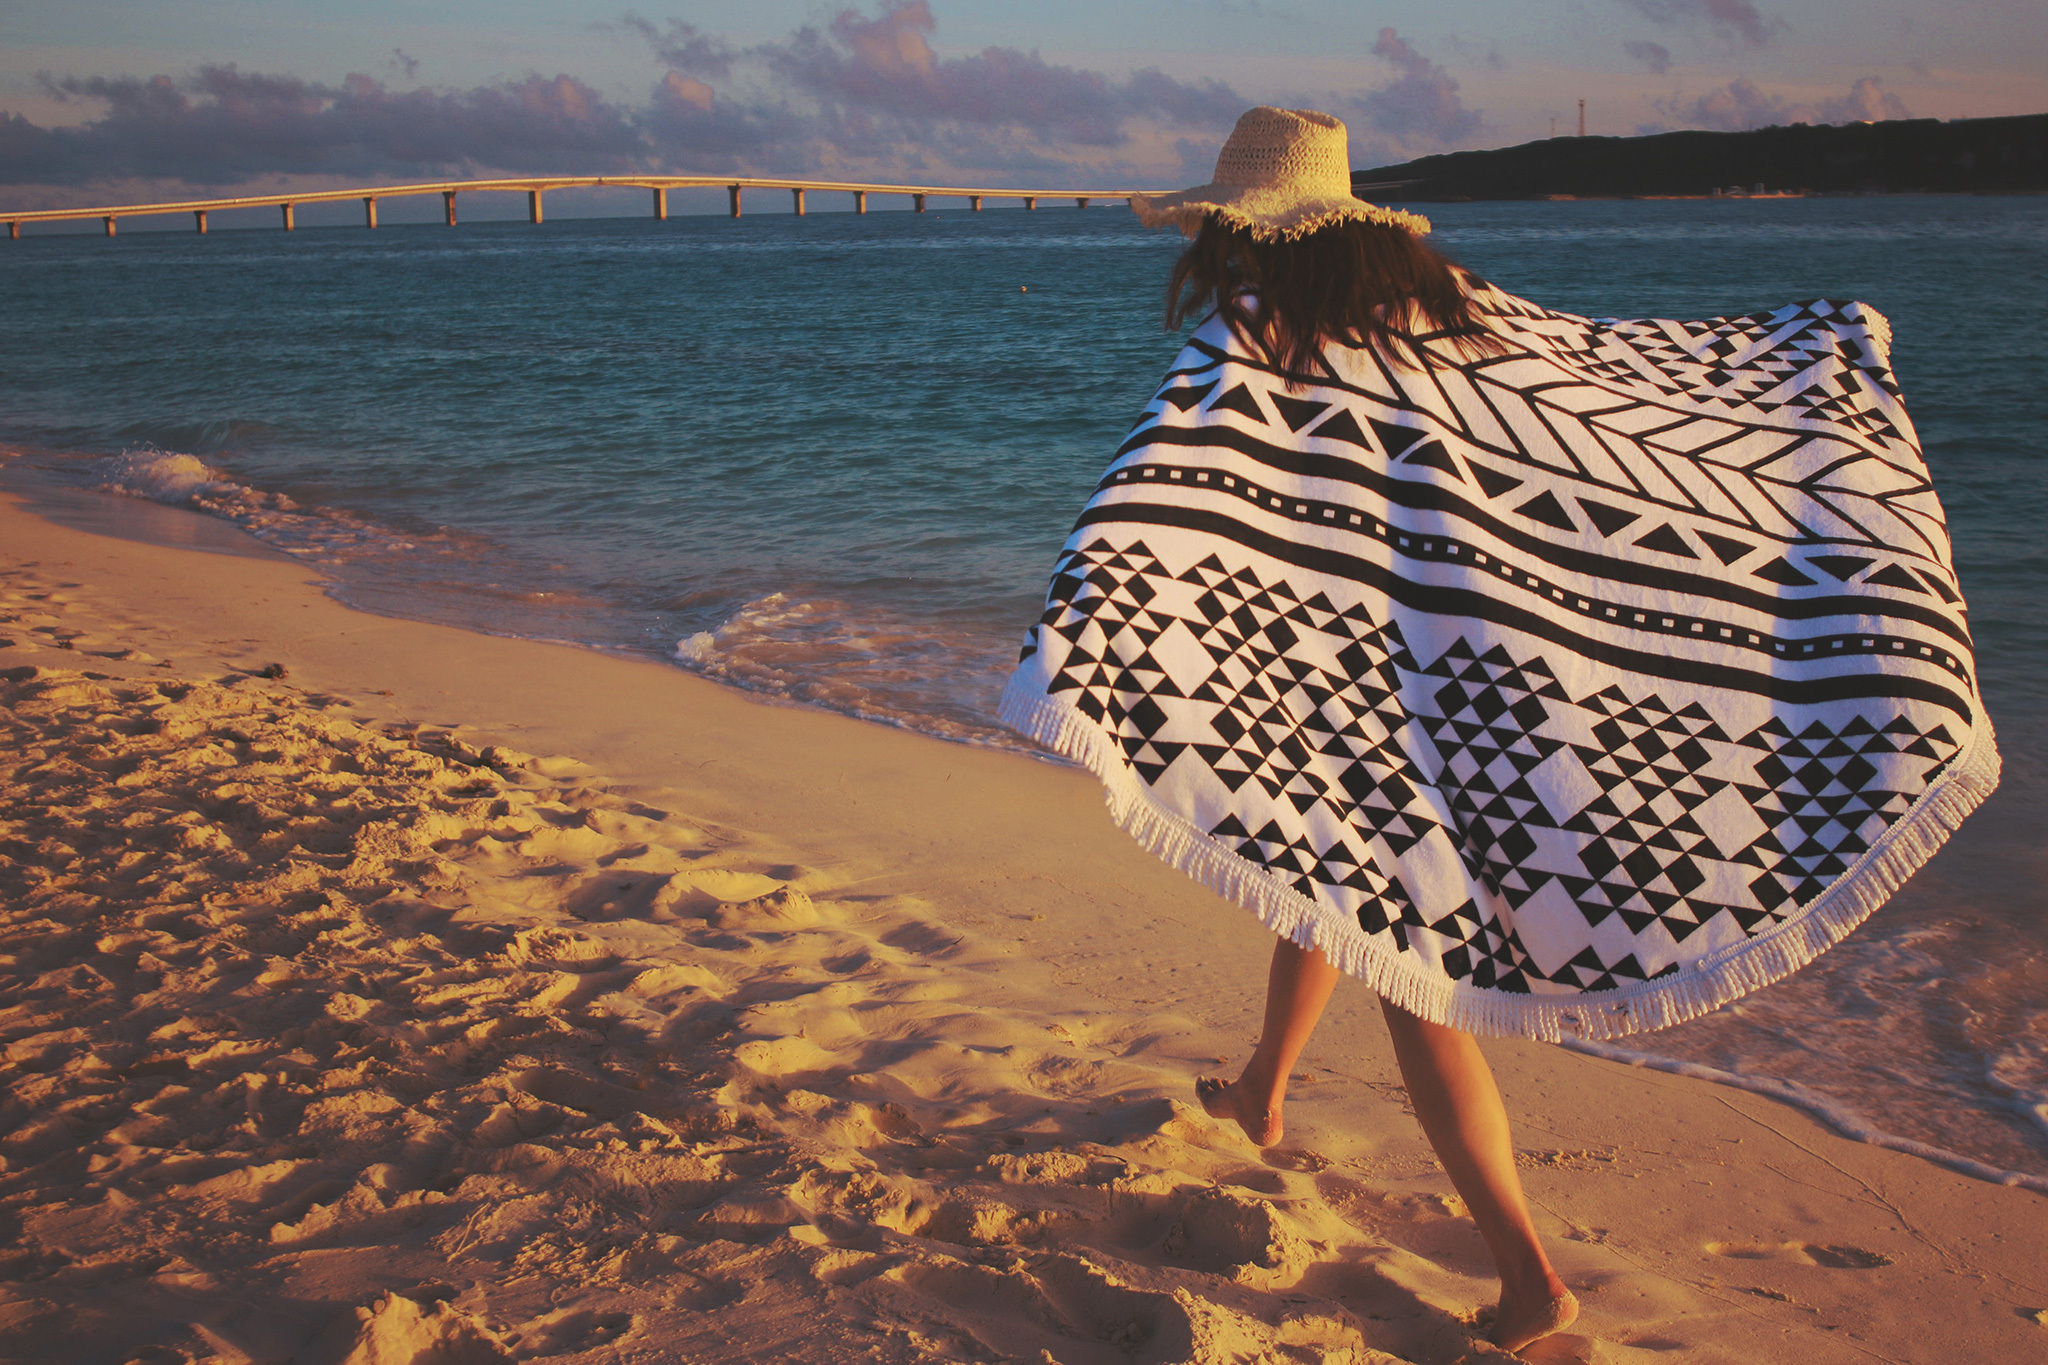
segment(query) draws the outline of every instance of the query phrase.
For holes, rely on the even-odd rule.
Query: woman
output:
[[[1427,220],[1353,198],[1343,125],[1318,113],[1259,108],[1239,120],[1209,185],[1133,205],[1149,224],[1178,223],[1194,240],[1174,271],[1168,322],[1209,310],[1079,518],[1002,705],[1008,723],[1097,773],[1116,821],[1161,857],[1253,911],[1277,934],[1262,1039],[1238,1080],[1199,1082],[1201,1102],[1263,1146],[1280,1140],[1286,1079],[1342,971],[1378,992],[1417,1115],[1492,1251],[1503,1286],[1490,1337],[1512,1350],[1570,1323],[1578,1306],[1545,1257],[1516,1178],[1504,1109],[1473,1035],[1609,1038],[1684,1021],[1786,975],[1844,936],[1923,862],[1997,783],[1998,754],[1979,700],[1941,513],[1888,366],[1888,325],[1865,305],[1820,301],[1707,323],[1595,321],[1554,313],[1481,283],[1426,247]]]

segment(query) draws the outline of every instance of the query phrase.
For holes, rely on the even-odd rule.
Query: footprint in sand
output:
[[[1880,1253],[1844,1245],[1824,1245],[1790,1241],[1779,1243],[1709,1242],[1703,1248],[1711,1254],[1735,1259],[1786,1261],[1838,1269],[1869,1270],[1894,1264],[1893,1258]]]
[[[642,1322],[631,1313],[613,1312],[596,1312],[586,1309],[571,1308],[558,1310],[521,1326],[512,1341],[521,1357],[557,1355],[619,1345],[637,1335]]]
[[[813,927],[827,922],[827,916],[803,890],[792,886],[782,886],[745,901],[721,904],[706,916],[707,922],[717,928],[762,931]]]
[[[305,1354],[316,1358],[352,1361],[401,1362],[414,1365],[430,1362],[460,1365],[509,1365],[515,1358],[502,1340],[479,1320],[443,1301],[427,1308],[405,1296],[388,1292],[378,1302],[341,1315]]]
[[[0,669],[0,789],[9,789],[8,836],[37,850],[37,874],[0,885],[0,986],[13,993],[5,1060],[36,1106],[1,1142],[0,1193],[24,1205],[7,1262],[37,1279],[39,1358],[129,1358],[183,1274],[208,1276],[214,1300],[265,1298],[236,1332],[292,1344],[217,1357],[279,1359],[318,1332],[299,1360],[488,1365],[549,1358],[804,1359],[865,1355],[864,1324],[883,1323],[883,1358],[1155,1362],[1365,1360],[1451,1360],[1469,1352],[1470,1277],[1429,1257],[1453,1206],[1370,1187],[1304,1147],[1249,1154],[1240,1138],[1166,1093],[1185,1083],[1141,1056],[1167,1020],[1076,1007],[936,905],[907,896],[851,896],[768,840],[625,801],[572,766],[473,743],[441,728],[364,726],[330,703],[263,681],[137,680],[31,666]],[[1814,1264],[1842,1264],[1853,1248],[1803,1248]]]
[[[1247,1167],[1238,1170],[1221,1173],[1216,1178],[1219,1184],[1234,1186],[1266,1194],[1281,1194],[1287,1189],[1286,1178],[1276,1171],[1260,1167]]]
[[[1258,1267],[1297,1274],[1315,1258],[1300,1236],[1288,1228],[1282,1212],[1269,1203],[1240,1195],[1227,1188],[1211,1188],[1191,1197],[1163,1247],[1166,1256],[1201,1270],[1229,1275],[1243,1267]]]

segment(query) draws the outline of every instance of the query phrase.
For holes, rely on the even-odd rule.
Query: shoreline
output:
[[[857,1340],[880,1359],[953,1359],[1172,1360],[1253,1348],[1280,1358],[1479,1360],[1463,1325],[1490,1299],[1483,1254],[1406,1114],[1370,996],[1343,988],[1307,1056],[1285,1146],[1261,1155],[1189,1108],[1194,1073],[1241,1057],[1255,1031],[1265,934],[1249,916],[1159,865],[1110,825],[1094,780],[1076,770],[752,697],[662,664],[358,612],[324,596],[309,565],[112,538],[38,517],[0,496],[6,612],[8,707],[45,756],[15,764],[16,809],[61,812],[70,849],[113,838],[142,795],[183,807],[199,823],[125,872],[35,891],[37,924],[97,916],[82,964],[28,934],[15,964],[0,1206],[27,1231],[0,1282],[0,1317],[17,1341],[86,1341],[110,1353],[149,1338],[224,1359],[339,1359],[366,1341],[574,1356],[632,1346],[690,1360],[837,1359]],[[1587,1314],[1543,1359],[1834,1360],[2018,1358],[2039,1347],[2048,1298],[2040,1198],[1847,1140],[1774,1100],[1528,1043],[1491,1042],[1543,1229]],[[339,845],[280,853],[295,818]],[[193,943],[251,965],[206,977]],[[266,1040],[257,1022],[289,1004],[305,1016]],[[376,809],[337,814],[356,787],[381,792]],[[217,747],[217,771],[178,766]],[[289,1309],[247,1308],[289,1289]]]
[[[926,713],[882,710],[818,699],[801,687],[759,685],[724,669],[690,667],[677,656],[698,637],[688,637],[674,651],[522,629],[514,622],[487,625],[430,612],[404,611],[399,595],[386,591],[381,604],[352,591],[348,567],[324,558],[298,556],[237,519],[233,512],[159,500],[142,492],[64,481],[25,449],[14,464],[0,465],[0,494],[11,489],[27,497],[26,509],[75,529],[171,548],[199,548],[293,564],[321,576],[323,593],[350,611],[511,639],[566,647],[673,668],[766,704],[822,712],[954,743],[1018,754],[1061,767],[1072,762],[986,720],[977,728]],[[2036,1146],[2001,1147],[1995,1125],[2008,1120],[2001,1107],[2029,1116],[2016,1096],[2004,1105],[1975,1093],[1964,1100],[1976,1137],[1992,1139],[1991,1148],[1977,1148],[1947,1125],[1908,1121],[1900,1133],[1872,1123],[1864,1115],[1885,1110],[1885,1103],[1836,1082],[1814,1089],[1784,1074],[1754,1071],[1735,1055],[1681,1046],[1672,1056],[1645,1034],[1639,1045],[1605,1053],[1595,1046],[1583,1050],[1634,1065],[1697,1076],[1785,1101],[1812,1114],[1841,1136],[1905,1151],[1984,1180],[2039,1189],[2048,1183]],[[2005,808],[2019,805],[2009,789],[1997,812],[1980,809],[1967,821],[1965,836],[1980,850]],[[1990,844],[2008,846],[2026,835],[2008,828]],[[1891,1098],[1910,1098],[1916,1091],[1904,1084]],[[1829,970],[1840,969],[1841,959],[1831,957]]]
[[[587,651],[602,656],[673,667],[675,658],[657,651],[451,624],[431,618],[381,611],[337,592],[338,576],[280,549],[224,517],[127,493],[62,483],[39,471],[0,465],[0,494],[21,496],[25,510],[71,529],[173,549],[189,548],[298,566],[321,580],[321,593],[348,611],[507,639]],[[2048,1176],[2005,1168],[1952,1149],[1894,1133],[1872,1123],[1854,1103],[1776,1077],[1725,1070],[1700,1061],[1664,1055],[1652,1045],[1656,1035],[1645,1033],[1627,1042],[1581,1044],[1568,1038],[1563,1046],[1628,1065],[1685,1075],[1771,1097],[1811,1114],[1840,1136],[1905,1152],[1981,1180],[2048,1193]],[[1020,740],[1006,744],[947,733],[897,718],[838,709],[684,668],[679,671],[754,702],[780,708],[794,708],[890,728],[929,739],[1016,754],[1058,767],[1086,770],[1066,757]],[[1979,810],[1969,828],[1980,830],[1987,820]]]
[[[932,623],[890,615],[888,606],[840,601],[804,582],[773,585],[749,600],[734,593],[722,617],[652,624],[647,607],[593,594],[589,586],[536,575],[489,535],[451,534],[464,543],[453,549],[436,542],[451,532],[410,528],[344,509],[301,503],[185,454],[149,445],[114,456],[70,453],[18,442],[0,448],[0,495],[18,495],[30,511],[68,527],[171,548],[190,547],[297,564],[324,577],[326,594],[355,612],[659,663],[758,698],[819,710],[955,742],[1045,756],[976,707],[971,683],[1006,669],[1016,647],[1006,623],[1000,644],[967,661],[966,684],[920,695],[864,675],[878,661],[855,650],[830,659],[802,639],[803,621],[793,633],[775,634],[781,617],[826,616],[858,633],[900,634],[918,644],[959,652],[969,630],[954,623],[952,636],[935,632]],[[450,572],[410,581],[389,564],[411,554]],[[106,464],[133,460],[158,466],[107,472]],[[814,651],[792,662],[777,656],[777,646]],[[763,638],[749,638],[765,617],[770,624]],[[990,709],[1000,686],[984,682]],[[431,555],[415,555],[421,541],[431,545]],[[737,647],[725,647],[727,633],[737,635]]]

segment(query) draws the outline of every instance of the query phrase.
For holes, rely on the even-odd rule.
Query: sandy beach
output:
[[[1155,863],[1109,824],[1093,779],[1064,767],[752,699],[656,663],[367,615],[323,597],[315,574],[188,514],[135,504],[119,539],[77,524],[120,507],[78,499],[63,523],[0,502],[0,875],[5,1063],[0,1129],[0,1361],[462,1365],[501,1361],[1447,1362],[1507,1358],[1474,1336],[1492,1293],[1486,1253],[1407,1112],[1373,999],[1347,982],[1303,1062],[1284,1144],[1263,1154],[1192,1107],[1194,1076],[1237,1066],[1254,1040],[1268,939],[1250,917]],[[2020,1361],[2048,1354],[2048,1201],[1848,1139],[1768,1098],[1529,1043],[1487,1044],[1517,1125],[1531,1200],[1585,1316],[1525,1359],[1630,1362]]]

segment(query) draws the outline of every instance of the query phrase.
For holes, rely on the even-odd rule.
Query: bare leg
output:
[[[1314,1029],[1333,991],[1339,972],[1318,950],[1302,949],[1284,937],[1277,942],[1269,971],[1268,991],[1261,1040],[1237,1081],[1229,1084],[1217,1078],[1201,1078],[1196,1089],[1205,1110],[1213,1116],[1235,1120],[1254,1143],[1264,1148],[1279,1142],[1283,1132],[1282,1112],[1288,1075]]]
[[[1517,1176],[1505,1109],[1487,1063],[1471,1034],[1425,1021],[1382,1000],[1382,1004],[1400,1068],[1418,1120],[1489,1247],[1502,1282],[1501,1304],[1490,1334],[1494,1343],[1512,1351],[1568,1325],[1577,1316],[1578,1303],[1552,1268],[1541,1245]]]

